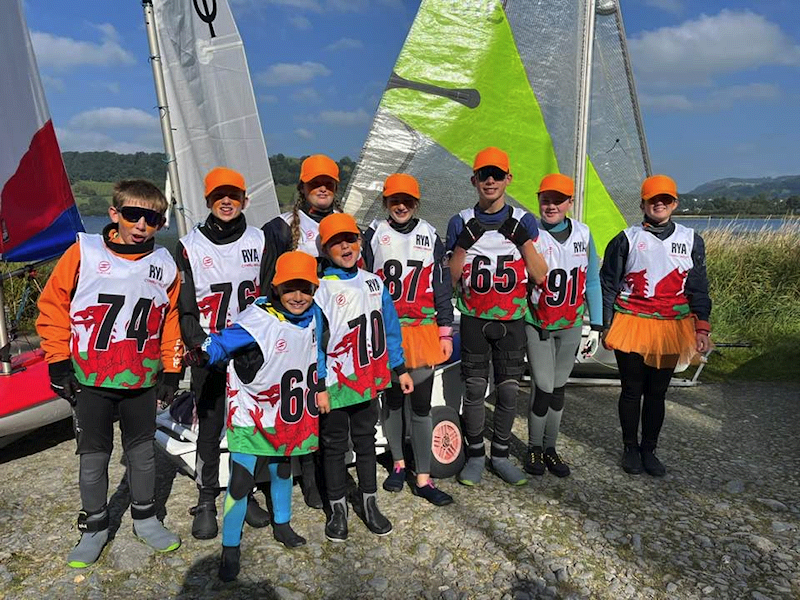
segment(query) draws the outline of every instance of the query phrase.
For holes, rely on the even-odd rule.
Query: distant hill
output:
[[[702,184],[691,191],[681,195],[691,197],[705,198],[726,197],[731,199],[756,197],[760,195],[767,198],[786,198],[800,195],[800,175],[789,176],[760,178],[728,178],[715,180]]]

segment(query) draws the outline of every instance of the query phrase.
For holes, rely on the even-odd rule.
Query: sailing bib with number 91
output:
[[[314,298],[329,321],[330,337],[326,348],[327,360],[327,388],[330,394],[331,408],[339,408],[367,401],[376,396],[378,392],[390,385],[390,374],[386,336],[382,311],[383,284],[376,275],[359,269],[354,278],[323,277]]]
[[[488,230],[466,252],[466,257],[461,276],[461,290],[456,305],[461,313],[479,318],[495,320],[516,320],[524,317],[527,310],[527,297],[526,286],[528,278],[527,271],[520,251],[512,242],[496,231]],[[476,215],[474,209],[468,209],[458,213],[465,224]],[[518,208],[512,208],[512,217],[521,221],[526,212]]]
[[[168,288],[176,280],[177,268],[171,255],[165,248],[157,246],[153,252],[136,260],[129,260],[116,255],[107,248],[101,236],[80,233],[78,237],[80,252],[80,272],[76,289],[70,307],[72,357],[78,382],[88,386],[131,389],[153,387],[161,359],[161,331],[165,313],[169,303]]]

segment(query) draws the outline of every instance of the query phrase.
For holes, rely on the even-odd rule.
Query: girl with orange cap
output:
[[[378,276],[358,268],[361,246],[361,235],[354,218],[347,214],[331,214],[320,222],[320,247],[330,264],[325,267],[316,298],[325,318],[325,354],[317,365],[319,378],[326,378],[330,401],[329,407],[320,403],[320,436],[326,491],[331,511],[325,527],[327,540],[343,543],[348,537],[346,493],[347,479],[345,457],[351,443],[355,454],[359,493],[353,500],[353,508],[375,535],[386,535],[392,531],[392,523],[378,510],[377,501],[375,438],[378,413],[377,394],[389,386],[393,374],[403,393],[412,394],[414,385],[405,365],[399,319],[390,294]]]
[[[711,347],[709,338],[711,305],[708,290],[703,239],[691,229],[672,221],[671,216],[679,204],[676,183],[664,174],[646,178],[641,187],[641,205],[644,215],[643,224],[626,228],[607,245],[601,272],[604,312],[604,346],[615,351],[622,387],[618,404],[624,448],[621,462],[623,470],[631,474],[646,472],[653,476],[664,476],[667,470],[654,453],[665,415],[665,395],[676,364],[688,362],[696,353],[706,353]],[[642,428],[641,444],[639,438],[640,415]]]
[[[416,467],[416,482],[409,482],[412,492],[439,507],[453,502],[452,497],[434,486],[430,476],[432,438],[431,401],[434,366],[448,360],[453,350],[452,332],[453,308],[451,303],[452,291],[449,269],[444,266],[444,246],[433,226],[415,216],[420,202],[419,184],[413,176],[401,173],[390,175],[384,183],[383,202],[389,218],[373,221],[364,236],[364,268],[380,276],[393,300],[400,320],[405,361],[415,385],[411,399],[411,441]],[[400,493],[406,480],[406,467],[403,455],[403,414],[404,394],[397,385],[386,389],[384,393],[389,409],[384,428],[394,460],[393,470],[383,484],[384,490]]]
[[[241,531],[245,519],[248,492],[252,489],[256,474],[265,468],[269,470],[274,538],[289,548],[305,545],[306,540],[295,532],[290,525],[292,480],[290,457],[309,454],[318,448],[318,403],[326,404],[327,391],[317,381],[317,365],[320,349],[321,314],[314,302],[314,294],[319,284],[316,259],[302,252],[289,252],[278,258],[269,296],[260,298],[239,314],[234,324],[207,337],[201,346],[187,353],[183,363],[193,367],[227,363],[227,438],[231,461],[231,475],[226,496],[222,532],[223,548],[218,576],[224,581],[235,580],[239,571]]]
[[[566,217],[573,204],[574,183],[570,177],[555,172],[542,178],[538,193],[540,216],[540,234],[539,247],[548,265],[548,275],[544,282],[530,288],[528,312],[525,317],[529,363],[533,380],[528,417],[528,453],[524,467],[527,473],[540,477],[547,470],[559,477],[569,476],[571,470],[560,458],[555,448],[564,406],[565,385],[574,365],[576,353],[580,345],[584,313],[588,304],[592,330],[583,349],[584,356],[591,356],[596,351],[602,326],[602,297],[599,279],[599,260],[589,228],[584,224]]]

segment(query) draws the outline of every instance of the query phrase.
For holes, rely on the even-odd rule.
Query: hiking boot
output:
[[[429,479],[425,485],[421,486],[417,486],[415,482],[410,484],[411,490],[414,495],[425,499],[436,506],[445,506],[453,503],[453,498],[445,492],[435,487],[432,479]]]
[[[204,501],[200,502],[189,510],[189,514],[193,515],[192,530],[193,537],[203,540],[216,538],[218,531],[218,526],[216,517],[217,511],[215,502],[213,501]]]
[[[342,542],[346,540],[348,536],[347,513],[347,505],[344,499],[331,503],[331,513],[325,526],[325,535],[328,540],[334,542]]]
[[[394,466],[392,471],[382,484],[383,489],[390,492],[398,492],[402,491],[406,478],[406,471],[404,467],[400,467]]]
[[[644,469],[649,475],[656,477],[663,477],[666,473],[666,468],[656,456],[653,449],[648,449],[646,450],[641,450],[641,462]]]
[[[535,447],[531,449],[526,457],[525,463],[523,468],[526,473],[537,476],[542,476],[545,471],[545,466],[543,456],[543,452],[541,447]]]
[[[391,522],[379,511],[377,504],[377,495],[374,493],[368,494],[358,493],[354,499],[353,506],[356,513],[362,520],[370,531],[375,534],[381,536],[389,534],[393,529]]]
[[[306,539],[295,532],[292,528],[289,522],[281,524],[273,524],[273,535],[274,539],[282,543],[286,548],[293,548],[305,545],[308,541]]]
[[[570,469],[567,464],[564,463],[557,453],[554,448],[547,448],[544,453],[544,462],[547,468],[550,472],[558,477],[567,477],[570,473]]]
[[[490,470],[508,484],[516,486],[521,486],[528,482],[522,470],[517,467],[506,457],[492,457],[489,462],[489,466]]]
[[[269,512],[260,507],[252,492],[248,496],[245,520],[248,525],[254,528],[263,528],[270,524],[271,520]]]
[[[622,454],[621,466],[626,473],[633,474],[641,474],[643,470],[642,458],[638,446],[632,445],[625,445],[623,455]]]
[[[218,576],[224,582],[230,582],[236,579],[240,570],[240,546],[228,547],[223,545]]]

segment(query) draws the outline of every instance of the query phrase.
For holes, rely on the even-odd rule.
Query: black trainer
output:
[[[224,582],[230,582],[236,579],[240,570],[240,546],[233,547],[223,546],[218,576]]]
[[[347,513],[347,505],[343,502],[331,503],[331,513],[325,526],[325,535],[328,540],[334,542],[342,542],[346,540],[348,536]]]
[[[255,528],[263,528],[270,524],[271,520],[269,512],[260,507],[252,492],[248,496],[245,520],[248,525]]]
[[[391,523],[379,510],[377,504],[376,494],[363,494],[359,493],[355,496],[353,504],[354,510],[372,533],[381,536],[389,534],[394,529]]]
[[[526,457],[525,463],[523,467],[526,473],[537,476],[542,476],[545,471],[545,465],[543,459],[542,447],[535,447],[531,449]]]
[[[631,474],[641,474],[643,471],[642,457],[638,446],[632,445],[626,445],[622,456],[621,465],[625,472]]]
[[[544,453],[544,464],[550,472],[558,477],[565,477],[570,475],[570,469],[568,465],[564,463],[553,447],[546,449]]]
[[[652,476],[657,477],[663,477],[666,473],[666,468],[657,457],[654,452],[654,449],[643,450],[641,452],[641,459],[642,465],[645,471]]]
[[[414,495],[421,497],[425,499],[436,506],[445,506],[453,503],[453,499],[450,495],[434,486],[432,478],[424,486],[417,486],[415,481],[410,484],[411,490]]]
[[[273,537],[278,541],[282,543],[288,548],[294,548],[302,546],[306,544],[307,540],[295,532],[292,528],[289,522],[281,524],[273,524]]]
[[[406,472],[405,468],[393,466],[391,472],[382,484],[383,489],[390,492],[401,492],[406,480]]]
[[[203,540],[216,538],[218,532],[218,528],[216,516],[217,510],[215,502],[211,501],[204,501],[200,502],[189,510],[189,514],[193,515],[192,530],[193,537]]]

